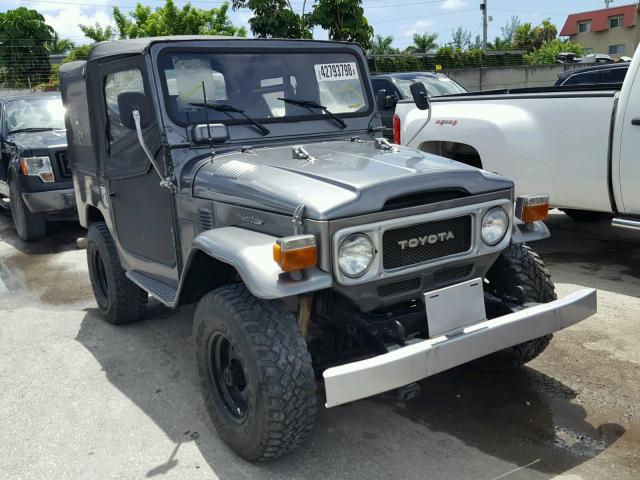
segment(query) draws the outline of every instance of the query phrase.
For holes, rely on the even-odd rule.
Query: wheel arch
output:
[[[317,267],[306,269],[303,278],[297,280],[284,273],[273,259],[273,247],[276,237],[262,233],[236,227],[224,227],[205,231],[198,235],[194,240],[182,273],[175,304],[183,304],[198,298],[203,293],[226,283],[241,281],[255,297],[263,299],[279,299],[328,288],[333,284],[331,273],[322,271]],[[205,287],[213,287],[208,290],[202,291]],[[199,282],[205,286],[200,287]]]
[[[420,143],[418,147],[422,151],[458,161],[465,164],[478,168],[483,168],[481,156],[477,149],[471,145],[462,142],[450,141],[445,141],[441,140],[435,141],[430,140]]]

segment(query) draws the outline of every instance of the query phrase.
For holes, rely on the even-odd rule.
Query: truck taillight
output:
[[[395,114],[394,113],[393,120],[393,142],[396,144],[400,144],[400,118]]]

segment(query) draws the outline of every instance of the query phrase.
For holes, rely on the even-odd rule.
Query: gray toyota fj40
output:
[[[222,438],[238,454],[252,461],[276,457],[299,445],[312,431],[317,405],[316,380],[323,380],[327,408],[394,389],[402,399],[418,393],[416,381],[472,360],[481,368],[502,370],[525,364],[545,349],[553,332],[591,316],[596,310],[596,291],[586,288],[557,301],[553,284],[541,260],[524,242],[547,237],[545,196],[514,199],[512,182],[497,175],[376,138],[381,128],[374,96],[363,51],[355,44],[319,41],[261,40],[206,37],[167,37],[104,42],[94,45],[87,61],[62,65],[60,73],[76,199],[81,223],[88,228],[87,251],[89,273],[99,309],[110,323],[132,322],[142,316],[149,294],[170,307],[197,301],[193,332],[199,375],[207,409]],[[416,84],[412,91],[420,108],[429,108],[424,86]]]

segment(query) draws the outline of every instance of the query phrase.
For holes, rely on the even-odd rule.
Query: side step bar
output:
[[[640,231],[640,218],[636,219],[624,218],[614,218],[611,223],[612,226],[635,230]]]
[[[131,281],[156,298],[167,307],[174,307],[176,303],[177,289],[174,288],[146,275],[136,271],[127,271],[125,274]]]

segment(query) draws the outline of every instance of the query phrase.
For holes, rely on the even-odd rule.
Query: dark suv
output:
[[[222,438],[239,454],[253,461],[276,457],[292,449],[312,432],[317,406],[316,380],[324,380],[325,406],[331,407],[394,389],[406,400],[419,391],[416,381],[471,360],[484,369],[503,370],[524,364],[544,351],[553,333],[595,313],[596,292],[587,288],[557,301],[550,277],[539,257],[524,242],[546,238],[547,196],[514,197],[511,180],[445,158],[393,145],[376,135],[380,128],[364,52],[353,43],[165,36],[94,44],[87,61],[65,64],[60,71],[80,223],[87,227],[87,265],[98,307],[107,320],[119,325],[142,317],[149,294],[171,308],[195,301],[193,340],[205,405]],[[420,109],[430,107],[426,88],[418,82],[410,88]]]
[[[0,197],[5,197],[0,202],[5,205],[8,198],[17,233],[23,241],[33,241],[46,235],[46,220],[67,220],[77,218],[71,172],[67,159],[67,143],[64,122],[64,110],[59,93],[43,93],[30,95],[0,98]]]

